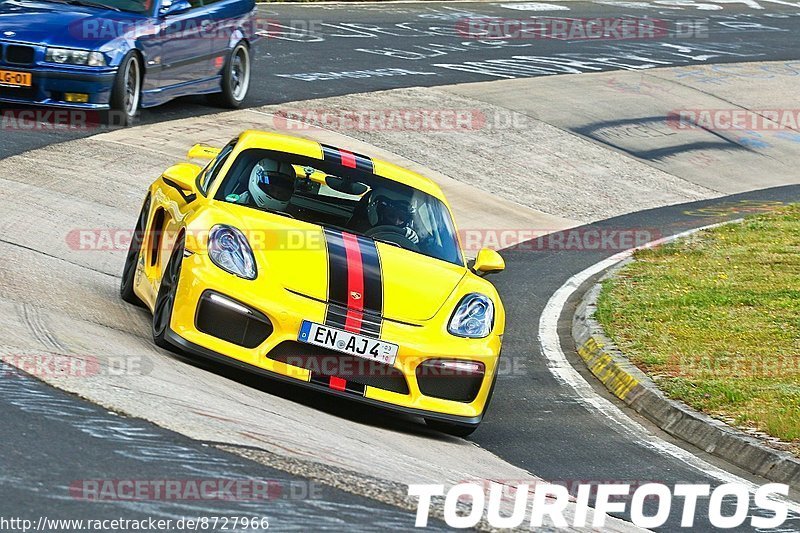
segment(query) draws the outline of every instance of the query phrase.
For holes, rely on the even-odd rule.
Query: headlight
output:
[[[214,225],[209,234],[208,251],[211,261],[220,268],[228,272],[243,278],[251,280],[255,279],[257,274],[253,253],[244,235],[236,228],[226,225]]]
[[[101,52],[78,50],[59,48],[47,48],[46,55],[46,61],[53,63],[63,64],[84,65],[101,67],[107,65],[105,57]]]
[[[483,338],[489,335],[493,327],[494,315],[494,306],[492,300],[481,294],[473,293],[463,297],[449,321],[448,332],[459,337],[478,338]]]

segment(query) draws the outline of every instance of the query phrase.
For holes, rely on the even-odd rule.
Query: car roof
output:
[[[371,167],[371,172],[376,175],[411,187],[432,195],[446,203],[444,195],[438,185],[430,179],[410,170],[382,160],[351,152],[347,150],[322,144],[318,142],[294,136],[256,130],[247,130],[240,135],[236,146],[236,150],[254,149],[266,149],[325,160],[332,154],[337,152],[347,154],[357,161],[359,165],[364,164]]]

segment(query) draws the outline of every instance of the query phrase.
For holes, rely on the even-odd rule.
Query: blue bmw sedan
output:
[[[28,104],[97,111],[117,125],[130,125],[140,108],[156,106],[181,95],[207,94],[216,105],[239,108],[247,94],[251,78],[252,51],[259,34],[254,0],[0,0],[0,104]]]

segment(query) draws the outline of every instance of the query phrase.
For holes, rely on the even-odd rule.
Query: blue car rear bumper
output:
[[[32,87],[12,87],[0,86],[0,102],[30,105],[41,105],[75,109],[104,110],[109,109],[110,95],[116,73],[116,68],[91,69],[85,68],[33,67],[22,68],[0,65],[0,69],[18,72],[28,72],[32,74]],[[65,93],[76,93],[88,95],[88,103],[66,102]]]

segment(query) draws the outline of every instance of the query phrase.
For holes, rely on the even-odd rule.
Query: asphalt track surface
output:
[[[3,414],[0,490],[0,517],[32,520],[43,531],[77,531],[82,527],[75,523],[57,523],[61,520],[172,520],[170,531],[190,531],[193,527],[177,527],[180,519],[216,519],[221,532],[224,523],[228,530],[339,531],[349,528],[368,531],[401,530],[413,525],[413,514],[264,466],[154,426],[148,422],[119,415],[38,382],[4,363],[0,363],[0,409]],[[125,484],[102,485],[95,483],[109,480],[145,482],[152,487],[141,499],[125,497]],[[209,490],[218,491],[219,499],[193,498],[191,489],[202,481],[221,481]],[[179,489],[168,496],[166,487],[158,481],[182,482]],[[259,526],[252,528],[233,528],[234,521],[254,520]],[[431,527],[442,531],[444,525],[433,520]],[[6,524],[1,530],[14,531]],[[135,528],[118,527],[124,531]]]
[[[713,10],[699,0],[665,0],[657,7],[602,5],[598,3],[564,2],[570,11],[528,11],[503,7],[504,3],[420,3],[337,5],[286,4],[261,6],[261,24],[267,36],[256,49],[252,83],[246,106],[256,106],[413,86],[431,86],[573,72],[675,66],[694,64],[795,59],[799,53],[795,36],[800,25],[800,8],[763,1],[764,9],[752,9],[746,5],[726,3],[724,9]],[[654,39],[609,41],[546,39],[483,40],[464,35],[464,21],[489,17],[521,19],[533,16],[588,18],[598,17],[638,19],[646,16],[663,21],[670,34]],[[0,157],[91,134],[96,132],[0,131]],[[148,123],[218,112],[219,108],[209,107],[201,97],[189,97],[141,113],[140,122]],[[492,73],[487,75],[486,66],[494,62]],[[521,58],[546,58],[544,62]],[[585,67],[575,66],[575,61],[586,63]]]
[[[675,459],[642,446],[632,438],[614,431],[600,413],[588,408],[553,378],[541,356],[534,331],[545,302],[569,277],[621,249],[594,251],[549,249],[537,242],[504,252],[508,270],[493,277],[506,305],[509,327],[505,337],[503,357],[519,363],[520,371],[500,376],[489,415],[471,440],[510,462],[552,481],[699,483],[719,484],[715,479]],[[52,514],[64,518],[90,513],[93,517],[177,516],[208,515],[216,506],[204,503],[202,510],[183,503],[158,502],[149,504],[89,503],[66,496],[65,486],[78,479],[109,478],[197,477],[199,471],[213,477],[244,475],[279,480],[287,484],[299,479],[223,453],[142,422],[119,417],[24,377],[2,380],[3,428],[3,480],[0,486],[0,506],[3,516]],[[263,12],[296,27],[321,21],[339,29],[371,33],[363,27],[371,24],[373,37],[323,35],[323,40],[272,37],[261,50],[249,106],[408,86],[426,86],[493,79],[497,76],[438,67],[519,56],[519,51],[500,46],[476,47],[426,58],[400,59],[373,50],[417,51],[462,42],[457,36],[430,35],[432,27],[445,27],[466,16],[524,16],[492,4],[402,4],[362,8],[334,6],[268,6]],[[695,50],[675,55],[675,49],[659,43],[609,44],[606,53],[633,53],[633,47],[664,66],[702,62],[715,62],[792,59],[800,55],[797,44],[775,29],[737,30],[714,24],[714,16],[794,30],[800,17],[788,16],[800,10],[773,6],[765,13],[728,5],[723,12],[654,10],[650,16],[711,19],[709,37],[684,43]],[[792,186],[630,214],[582,228],[606,229],[653,228],[665,236],[739,216],[761,203],[800,201],[800,187]],[[355,529],[384,528],[411,523],[411,514],[327,488],[321,501],[279,500],[269,511],[276,529],[307,523],[302,518],[316,517],[333,529],[346,523]],[[60,133],[2,133],[0,155],[4,156],[75,137]],[[516,44],[534,47],[536,56],[562,57],[566,54],[597,54],[598,44],[588,42],[540,41]],[[144,122],[216,112],[196,99],[184,99],[142,115]],[[643,11],[572,2],[570,16],[642,16]],[[398,69],[427,73],[304,81],[312,73],[342,73],[379,69]],[[142,461],[142,451],[180,446],[188,457],[159,455]],[[246,504],[223,504],[218,509],[230,517],[253,509]],[[697,511],[697,530],[709,529],[702,504]],[[582,364],[566,341],[563,347],[579,370]],[[680,530],[676,508],[665,530]],[[794,516],[784,529],[800,531],[800,518]],[[102,431],[102,426],[114,423],[128,428],[117,432]],[[337,510],[347,513],[345,522],[334,522]],[[145,439],[124,439],[125,434],[147,434]],[[427,28],[420,37],[411,25]],[[566,323],[571,316],[569,305],[562,319]],[[785,11],[786,18],[768,15]],[[95,422],[101,430],[87,430]],[[706,216],[711,207],[716,216]]]

